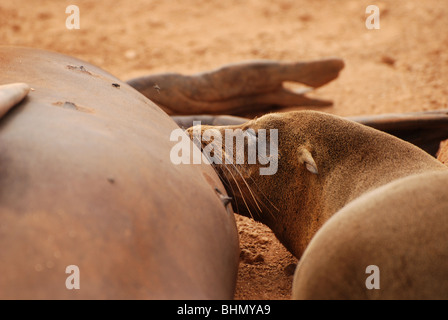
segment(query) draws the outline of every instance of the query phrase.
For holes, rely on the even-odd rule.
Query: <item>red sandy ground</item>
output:
[[[334,100],[335,106],[322,110],[343,116],[431,110],[448,108],[448,2],[444,0],[397,0],[393,1],[357,0],[151,0],[94,0],[2,0],[0,4],[0,44],[37,47],[56,51],[78,57],[100,66],[123,80],[145,74],[171,71],[193,73],[215,68],[223,64],[244,60],[267,59],[292,61],[337,56],[345,59],[346,67],[338,80],[315,93],[320,97]],[[281,246],[269,229],[248,219],[236,216],[241,238],[242,257],[236,295],[236,299],[289,299],[295,259]],[[367,30],[365,26],[366,6],[376,4],[381,10],[381,30]],[[71,4],[78,5],[81,15],[81,29],[68,31],[65,26],[66,7]]]

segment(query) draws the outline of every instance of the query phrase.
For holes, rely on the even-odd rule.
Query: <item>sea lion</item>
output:
[[[232,114],[257,115],[264,114],[267,109],[291,106],[328,106],[333,105],[331,101],[309,98],[304,95],[311,90],[309,89],[294,91],[284,87],[284,82],[297,82],[305,85],[312,89],[320,87],[336,79],[344,66],[343,60],[336,58],[329,58],[320,60],[301,62],[282,62],[265,60],[244,62],[226,65],[214,70],[191,75],[185,75],[174,73],[155,74],[129,80],[127,83],[156,103],[170,115],[200,114],[204,113],[228,115]]]
[[[448,196],[446,189],[448,182],[448,172],[427,172],[399,179],[366,194],[357,199],[335,214],[318,232],[309,245],[302,258],[296,271],[293,289],[293,299],[392,299],[397,300],[448,299]]]
[[[24,82],[36,90],[0,120],[0,299],[233,299],[239,256],[238,235],[233,214],[223,204],[221,199],[226,192],[210,164],[175,166],[170,159],[170,152],[175,143],[170,141],[170,134],[178,127],[165,112],[131,87],[104,71],[86,62],[64,55],[35,49],[0,47],[0,84]],[[73,275],[65,272],[71,264],[79,267],[80,289],[69,290],[65,283]]]
[[[233,205],[236,211],[262,222],[270,227],[285,247],[297,257],[301,257],[311,240],[324,223],[345,206],[368,192],[399,179],[419,174],[446,173],[448,169],[424,151],[409,143],[385,133],[340,117],[313,111],[302,111],[267,115],[250,121],[242,125],[213,127],[208,126],[194,127],[186,130],[194,140],[198,140],[198,131],[203,135],[209,130],[221,133],[222,138],[226,129],[234,130],[241,129],[243,134],[251,129],[256,132],[261,129],[270,130],[278,130],[278,171],[272,175],[259,175],[260,164],[216,164],[215,166],[226,186],[228,191],[234,198]],[[251,139],[260,139],[255,134],[245,134],[247,146]],[[203,149],[211,143],[201,140]],[[234,156],[242,151],[233,149]],[[223,158],[228,156],[223,148]],[[422,222],[415,218],[415,224]]]

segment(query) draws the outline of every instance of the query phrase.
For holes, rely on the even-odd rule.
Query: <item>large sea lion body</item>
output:
[[[415,146],[390,135],[342,118],[318,112],[307,111],[267,115],[241,125],[218,127],[203,126],[200,131],[213,130],[223,132],[227,129],[240,129],[245,130],[274,129],[278,130],[278,170],[276,174],[263,176],[259,174],[260,164],[252,165],[215,165],[227,186],[227,190],[236,198],[233,203],[236,211],[246,215],[250,215],[269,226],[284,245],[297,257],[301,257],[311,240],[324,223],[340,210],[363,195],[399,179],[419,174],[446,174],[447,168],[428,154]],[[409,259],[416,258],[412,263],[425,265],[430,270],[431,266],[438,270],[445,265],[443,261],[447,258],[435,254],[431,261],[424,261],[414,255]],[[409,215],[407,223],[420,226],[429,238],[436,234],[433,230],[424,231],[425,222],[421,217],[425,212],[418,212]],[[312,261],[304,275],[299,271],[295,286],[296,297],[300,297],[300,279],[306,280],[313,269]],[[351,237],[351,230],[341,230],[338,235],[345,234],[344,240],[347,247],[352,242],[356,243],[356,237]],[[377,221],[375,229],[378,242],[384,236],[387,241],[392,241],[388,234],[382,234],[382,224]],[[400,243],[401,248],[405,251],[413,249],[413,243]],[[332,273],[345,272],[344,265],[339,264],[337,269],[332,269]],[[349,289],[353,282],[340,285],[339,290]],[[392,254],[384,257],[394,264],[395,258]],[[447,202],[447,196],[439,193],[439,200]],[[405,200],[411,205],[415,198],[407,196]],[[325,290],[324,286],[309,282],[309,286],[316,285],[321,290]],[[319,255],[325,255],[325,248],[320,247]],[[391,206],[388,214],[394,215],[395,208]],[[359,256],[369,260],[368,252],[365,257],[360,250]],[[399,292],[395,292],[389,296],[401,297]],[[434,236],[433,241],[447,241]],[[195,127],[188,131],[194,137]],[[307,264],[308,259],[304,256],[302,264]],[[444,230],[445,226],[440,224],[438,231]],[[410,285],[408,290],[419,290]],[[428,206],[435,205],[428,199]],[[379,194],[376,201],[382,202]],[[327,234],[326,239],[331,238],[331,234]],[[329,264],[326,270],[333,267]],[[419,277],[419,273],[412,276]]]
[[[132,88],[109,74],[85,62],[63,55],[30,49],[0,47],[0,84],[26,82],[36,90],[0,120],[0,298],[65,299],[231,299],[234,292],[238,262],[238,237],[234,218],[224,206],[215,188],[225,195],[224,189],[210,165],[176,166],[170,160],[170,152],[175,142],[170,142],[170,134],[177,126],[163,111]],[[66,268],[72,265],[79,266],[81,290],[68,290]]]

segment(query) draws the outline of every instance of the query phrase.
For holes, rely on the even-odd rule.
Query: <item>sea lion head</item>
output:
[[[300,257],[311,239],[324,222],[345,205],[368,190],[402,176],[422,170],[433,163],[434,159],[419,149],[403,141],[384,133],[334,115],[311,111],[299,111],[284,113],[272,113],[237,126],[196,126],[187,130],[193,140],[201,146],[203,153],[210,159],[225,185],[228,192],[233,198],[232,204],[235,212],[255,219],[269,226],[290,252]],[[253,149],[256,145],[257,159],[253,160]]]
[[[237,126],[197,126],[187,130],[193,140],[199,141],[204,154],[210,159],[233,199],[232,204],[236,213],[248,216],[269,226],[286,247],[299,257],[308,242],[312,232],[319,224],[321,206],[322,189],[331,167],[344,150],[331,141],[337,139],[333,136],[328,137],[327,131],[339,134],[328,126],[336,117],[317,112],[304,112],[272,113]],[[345,130],[349,130],[350,122],[341,119],[341,123],[346,123]],[[252,158],[256,148],[256,161]],[[302,226],[300,231],[297,226]]]

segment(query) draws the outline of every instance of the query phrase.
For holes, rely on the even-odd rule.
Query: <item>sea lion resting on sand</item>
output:
[[[250,165],[215,165],[233,198],[233,204],[237,212],[253,217],[269,226],[284,245],[297,257],[303,256],[295,277],[294,298],[448,298],[448,227],[446,211],[448,196],[441,185],[448,183],[448,169],[435,159],[415,146],[385,133],[335,116],[316,112],[293,112],[281,114],[271,114],[238,126],[218,127],[203,126],[200,131],[204,134],[210,129],[222,133],[227,129],[242,129],[244,133],[249,129],[278,129],[278,170],[275,175],[259,175],[260,164]],[[369,265],[378,265],[383,275],[382,290],[370,291],[365,287],[366,269]],[[192,128],[187,131],[195,139],[199,138],[193,134],[199,128]],[[311,242],[316,233],[328,220],[326,225]],[[246,134],[248,143],[253,138],[253,134]],[[210,142],[202,140],[202,146],[206,147]],[[325,246],[332,243],[330,253]],[[413,235],[421,237],[424,242],[420,242]],[[242,151],[234,150],[235,154]]]
[[[233,214],[223,206],[221,198],[226,191],[209,165],[177,166],[170,161],[170,152],[173,145],[169,138],[172,131],[178,129],[175,123],[158,107],[126,84],[104,71],[83,61],[63,55],[34,49],[0,47],[0,85],[25,81],[34,89],[23,102],[9,110],[30,88],[19,84],[0,88],[0,161],[0,299],[232,299],[234,292],[239,258],[238,235]],[[68,290],[66,268],[72,265],[79,266],[80,290]]]

